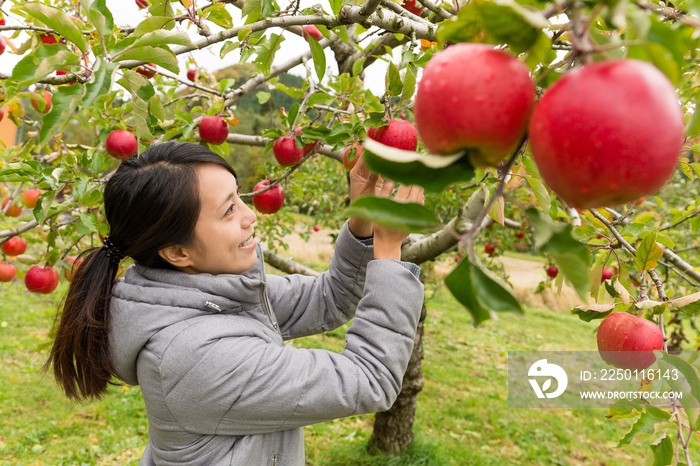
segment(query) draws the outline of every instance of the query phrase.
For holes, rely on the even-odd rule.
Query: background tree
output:
[[[14,69],[2,71],[2,113],[19,127],[20,143],[0,150],[0,180],[3,199],[0,244],[20,235],[28,242],[28,250],[3,259],[17,264],[17,276],[24,278],[27,267],[69,269],[72,257],[108,233],[102,214],[102,186],[118,164],[105,141],[113,130],[126,130],[135,136],[134,151],[141,152],[156,140],[200,141],[199,123],[207,116],[221,116],[231,131],[223,144],[202,142],[237,166],[250,198],[255,183],[265,178],[284,187],[286,207],[276,215],[260,215],[260,226],[269,240],[268,260],[281,270],[311,272],[283,258],[284,236],[293,230],[292,211],[314,214],[335,227],[350,213],[414,232],[404,247],[404,259],[424,264],[457,249],[463,257],[444,282],[478,323],[501,311],[523,311],[520,304],[495,274],[491,256],[517,242],[548,256],[558,269],[554,287],[568,281],[585,301],[606,298],[607,304],[582,305],[573,312],[586,321],[604,318],[616,310],[650,317],[665,334],[664,350],[697,349],[700,343],[685,336],[695,325],[700,274],[693,265],[700,222],[697,203],[699,167],[696,142],[700,119],[694,111],[697,91],[698,4],[672,4],[646,1],[496,1],[395,3],[389,0],[367,0],[363,5],[337,0],[306,8],[295,2],[285,6],[273,0],[181,1],[150,0],[144,19],[128,28],[118,28],[104,0],[49,0],[25,3],[0,1],[0,10],[7,21],[0,28],[8,47],[3,51],[23,56]],[[422,116],[415,105],[416,84],[435,54],[463,42],[488,44],[507,51],[525,65],[539,96],[582,65],[615,59],[635,59],[652,63],[674,85],[684,113],[685,137],[676,172],[661,193],[622,205],[596,206],[578,211],[543,181],[525,136],[496,160],[488,160],[462,146],[454,156],[426,155],[424,132],[417,153],[393,150],[366,138],[368,132],[391,127],[391,120],[417,120]],[[696,406],[700,397],[700,375],[667,352],[662,360],[679,369],[692,392],[686,399],[658,409],[639,402],[613,407],[610,416],[635,416],[639,419],[622,444],[644,430],[660,433],[649,442],[659,465],[675,457],[692,464],[688,445],[700,428]],[[362,199],[347,210],[347,180],[342,163],[345,147],[363,141],[365,159],[375,170],[398,181],[423,185],[429,193],[426,208]],[[392,453],[410,446],[415,399],[420,387],[421,332],[398,405],[379,419],[372,445]],[[220,46],[220,57],[239,51],[241,65],[214,74],[200,69],[194,79],[184,78],[188,52]],[[289,136],[312,149],[291,167],[280,166],[270,152],[276,138]],[[376,96],[365,87],[366,67],[380,60],[388,63],[384,95]],[[320,34],[306,29],[308,46],[294,56],[278,56],[284,40],[313,25]],[[485,120],[498,112],[513,113],[512,103],[479,107],[478,99],[495,99],[510,92],[508,86],[490,96],[473,95]],[[585,104],[568,108],[566,128],[578,128],[585,118]],[[436,93],[445,113],[453,112],[456,95]],[[479,58],[464,60],[466,70],[478,70],[489,64]],[[26,189],[40,189],[40,198],[20,205]],[[284,73],[301,64],[306,69],[303,81]],[[654,126],[637,129],[642,134],[654,134]],[[329,72],[332,57],[339,72]],[[506,228],[486,229],[494,222]],[[504,78],[507,72],[483,80]],[[637,166],[649,166],[641,157]]]

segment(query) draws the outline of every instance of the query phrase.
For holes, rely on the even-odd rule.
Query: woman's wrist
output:
[[[348,226],[351,232],[354,236],[364,238],[373,236],[373,227],[372,222],[362,219],[355,217],[350,217]]]
[[[375,240],[374,249],[374,259],[384,259],[401,260],[401,244],[395,245],[389,245],[377,244]]]

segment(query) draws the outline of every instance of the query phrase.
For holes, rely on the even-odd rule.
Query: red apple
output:
[[[558,270],[559,271],[557,267],[553,265],[550,265],[546,270],[547,275],[551,278],[556,278],[558,274]]]
[[[131,157],[137,153],[138,145],[136,138],[133,134],[125,130],[113,130],[108,136],[106,142],[106,151],[113,157],[122,160]]]
[[[140,66],[134,70],[138,73],[142,75],[148,79],[152,78],[155,76],[156,72]],[[152,63],[147,63],[146,66],[148,66],[155,69],[155,65]]]
[[[0,282],[10,282],[15,275],[16,271],[15,267],[11,264],[5,263],[0,263]]]
[[[0,120],[1,122],[4,116],[4,108],[2,107],[0,107]]]
[[[6,25],[6,21],[4,17],[0,17],[0,26],[4,26]]]
[[[322,33],[319,30],[315,25],[310,25],[308,26],[304,26],[303,29],[302,34],[305,40],[308,42],[308,37],[306,36],[312,36],[315,40],[320,41],[323,37]]]
[[[187,79],[193,82],[197,79],[198,75],[198,70],[195,68],[189,68],[187,72]]]
[[[367,136],[372,139],[377,141],[385,145],[408,151],[415,151],[417,147],[417,135],[415,126],[411,122],[404,120],[399,120],[389,119],[387,125],[377,128],[371,128],[367,130]]]
[[[41,94],[44,99],[44,109],[42,110],[38,102],[38,100],[34,99],[30,99],[31,104],[34,109],[39,112],[44,113],[48,113],[52,106],[52,94],[48,90],[44,90]]]
[[[26,207],[31,208],[35,207],[38,199],[41,195],[41,191],[37,189],[28,189],[23,192],[22,197],[22,202]]]
[[[599,353],[605,362],[619,368],[634,370],[644,370],[654,363],[656,359],[652,351],[663,349],[663,336],[659,327],[651,321],[623,312],[614,312],[605,318],[600,325],[597,332],[597,342]]]
[[[50,293],[55,290],[58,284],[59,278],[58,272],[51,267],[37,266],[33,266],[27,271],[25,278],[25,284],[28,290],[31,292],[46,294]]]
[[[55,34],[49,33],[40,33],[39,36],[40,41],[44,44],[45,44],[49,45],[58,43],[58,39]]]
[[[343,164],[346,170],[349,171],[353,168],[361,156],[363,152],[363,146],[359,144],[354,144],[345,149],[343,160]],[[354,148],[354,156],[352,154]],[[349,159],[352,157],[352,160]]]
[[[416,124],[422,141],[430,152],[436,154],[453,154],[467,149],[473,164],[495,166],[516,147],[525,132],[528,120],[534,105],[535,88],[526,65],[505,50],[496,50],[491,45],[471,43],[458,43],[435,54],[426,66],[416,94],[414,112]]]
[[[401,5],[404,9],[418,16],[420,16],[424,9],[424,7],[420,4],[416,5],[416,0],[404,0],[402,4]]]
[[[16,256],[22,254],[26,251],[27,247],[27,242],[22,238],[17,236],[13,236],[4,243],[2,245],[2,251],[6,254],[10,256]]]
[[[578,68],[567,73],[547,89],[534,110],[529,129],[530,144],[535,161],[546,184],[571,207],[586,209],[628,203],[658,191],[674,172],[683,140],[684,118],[674,87],[662,72],[649,63],[632,59],[598,62]]]
[[[206,116],[202,118],[199,127],[199,132],[201,140],[208,143],[219,145],[226,141],[229,134],[229,127],[225,120],[218,116]]]
[[[8,200],[5,200],[2,205],[2,212],[4,212],[6,217],[19,217],[22,212],[22,207]],[[11,203],[5,212],[5,210],[9,201]]]
[[[301,128],[296,128],[291,136],[284,136],[277,138],[273,144],[273,153],[278,163],[282,166],[293,166],[300,162],[304,156],[308,155],[313,148],[315,144],[314,142],[306,144],[301,148],[296,145],[295,137],[303,132]]]
[[[320,227],[316,225],[313,227],[313,231],[316,232],[320,231]]]
[[[284,192],[281,185],[277,184],[272,188],[260,194],[252,196],[252,200],[254,205],[257,210],[263,214],[271,214],[280,210],[284,203]],[[255,185],[254,192],[267,188],[270,184],[270,180],[264,180]]]
[[[523,230],[519,230],[515,235],[516,238],[521,239],[525,236],[525,232]]]
[[[495,251],[495,245],[494,245],[489,242],[487,242],[484,247],[484,250],[487,254],[492,255]]]
[[[4,52],[6,47],[6,39],[5,41],[4,37],[0,36],[0,54],[1,56]]]
[[[65,259],[67,263],[71,264],[71,268],[64,269],[64,276],[68,282],[72,282],[73,277],[75,272],[79,266],[83,263],[83,258],[77,258],[73,256],[70,256]]]
[[[138,9],[143,9],[148,8],[149,4],[147,0],[135,0],[136,5],[140,8]]]
[[[614,274],[614,272],[612,268],[604,268],[602,272],[601,281],[604,281],[612,278]]]

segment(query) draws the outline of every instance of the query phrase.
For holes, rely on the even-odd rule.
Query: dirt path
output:
[[[547,308],[558,311],[567,311],[582,303],[571,287],[564,285],[560,293],[551,286],[547,288],[541,293],[535,294],[538,284],[547,278],[544,265],[540,262],[526,260],[508,257],[500,257],[496,259],[503,263],[513,287],[515,295],[522,304],[531,307]],[[333,251],[333,247],[329,231],[323,229],[318,232],[310,232],[310,241],[306,242],[297,235],[290,235],[285,238],[290,248],[284,255],[298,261],[319,262],[329,262]],[[447,261],[436,266],[436,272],[445,274],[453,267],[453,263]]]

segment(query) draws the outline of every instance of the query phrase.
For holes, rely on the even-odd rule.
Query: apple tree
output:
[[[260,224],[271,246],[264,254],[271,264],[286,272],[316,273],[284,256],[284,236],[294,229],[290,211],[312,213],[337,226],[343,216],[353,215],[412,232],[403,249],[403,258],[424,265],[456,250],[460,258],[443,282],[478,324],[501,312],[522,312],[522,307],[498,274],[492,257],[518,240],[549,259],[550,286],[571,285],[585,303],[571,313],[590,323],[621,312],[653,322],[662,335],[650,349],[663,351],[662,361],[679,369],[693,396],[659,407],[638,402],[612,407],[609,417],[637,417],[637,422],[620,444],[630,443],[638,433],[651,433],[650,454],[658,465],[678,461],[692,464],[688,446],[699,430],[700,376],[697,369],[667,351],[699,348],[695,335],[700,273],[693,264],[698,227],[699,130],[697,53],[700,6],[695,2],[664,3],[626,0],[500,1],[368,0],[364,3],[334,0],[311,6],[267,0],[135,0],[141,12],[130,25],[119,26],[106,0],[64,0],[21,2],[0,0],[0,53],[21,57],[13,68],[0,70],[0,115],[18,126],[18,144],[0,147],[0,242],[3,246],[0,280],[24,279],[30,292],[52,292],[61,274],[69,274],[78,252],[98,243],[109,232],[102,213],[102,187],[122,158],[136,156],[154,142],[174,139],[203,143],[237,166],[237,154],[246,154],[247,178],[256,183],[246,196],[260,212]],[[421,388],[422,334],[420,330],[401,396],[389,413],[378,413],[371,446],[394,454],[409,447],[417,394]],[[346,170],[360,154],[371,169],[394,181],[423,186],[428,194],[425,207],[366,196],[347,207]],[[208,70],[195,67],[191,52],[208,49],[226,63],[236,60],[232,77],[218,79]],[[386,70],[383,94],[376,95],[367,88],[367,78],[380,62]],[[253,126],[242,120],[243,105],[254,97],[260,111]],[[283,79],[286,72],[301,66],[305,79],[293,85]],[[283,43],[295,36],[306,41],[291,54],[283,51]],[[272,109],[273,95],[287,95],[287,104]],[[256,70],[243,77],[237,67]]]

